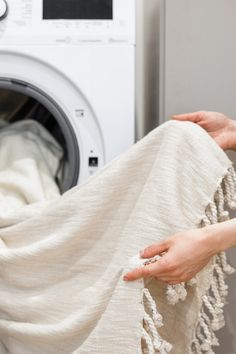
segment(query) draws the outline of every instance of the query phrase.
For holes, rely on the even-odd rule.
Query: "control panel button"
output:
[[[7,16],[8,12],[8,5],[6,1],[7,0],[0,0],[0,20],[2,20]]]
[[[98,157],[89,157],[89,167],[98,167]]]

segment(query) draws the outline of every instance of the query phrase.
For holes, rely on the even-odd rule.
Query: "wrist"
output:
[[[216,225],[211,225],[204,227],[203,232],[204,230],[204,235],[203,239],[206,249],[208,249],[209,252],[211,256],[212,256],[224,250],[224,246],[222,240],[222,234],[219,229],[219,224],[214,224]]]
[[[207,247],[211,250],[213,254],[216,254],[220,252],[225,251],[230,248],[236,245],[236,219],[232,219],[230,220],[216,224],[205,227],[205,242],[207,243]]]
[[[228,130],[227,128],[229,137],[228,140],[228,148],[226,149],[231,150],[236,150],[236,121],[235,121],[231,119],[229,119]]]

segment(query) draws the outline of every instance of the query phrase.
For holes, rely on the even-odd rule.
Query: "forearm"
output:
[[[236,246],[236,218],[217,224],[208,226],[205,228],[206,234],[206,241],[215,254],[219,252],[224,251],[232,247]]]

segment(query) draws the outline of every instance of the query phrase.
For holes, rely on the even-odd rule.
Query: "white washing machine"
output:
[[[27,115],[40,117],[39,121],[47,127],[64,148],[68,166],[61,190],[65,191],[84,180],[109,161],[132,145],[135,140],[135,0],[0,0],[0,117],[6,115],[9,121],[24,119]]]

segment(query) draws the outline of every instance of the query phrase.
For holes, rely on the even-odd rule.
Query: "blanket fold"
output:
[[[58,187],[55,181],[60,167],[60,163],[63,156],[63,151],[56,141],[46,129],[34,120],[25,120],[9,124],[4,121],[0,121],[0,214],[23,206],[41,201],[50,200],[59,196],[60,194]]]
[[[134,265],[133,258],[142,249],[148,245],[163,240],[177,232],[200,227],[225,220],[229,217],[224,207],[235,208],[236,177],[231,162],[206,132],[192,123],[168,122],[155,130],[84,183],[54,200],[23,207],[15,212],[0,214],[0,353],[23,354],[86,354],[131,354],[152,353],[197,354],[212,353],[218,342],[214,332],[224,325],[223,307],[227,294],[226,275],[233,272],[223,252],[213,258],[205,268],[190,282],[169,287],[155,279],[130,283],[123,282],[122,275]]]

